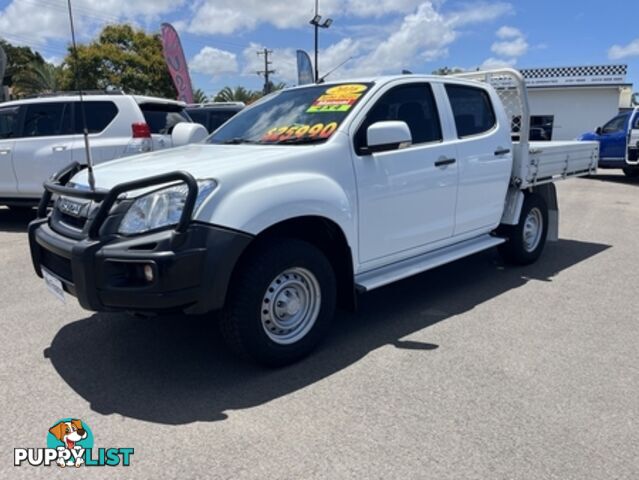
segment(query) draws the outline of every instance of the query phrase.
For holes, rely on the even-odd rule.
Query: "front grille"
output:
[[[70,260],[45,249],[42,249],[40,260],[42,266],[47,270],[61,278],[69,282],[72,282],[72,269]]]
[[[86,224],[88,218],[82,217],[76,217],[59,212],[59,217],[60,221],[69,226],[77,229],[82,230]]]

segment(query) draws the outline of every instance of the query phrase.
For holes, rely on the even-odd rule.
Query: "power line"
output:
[[[266,49],[265,47],[262,51],[258,51],[257,54],[259,56],[264,56],[264,69],[257,72],[258,75],[263,75],[265,80],[264,87],[264,95],[270,93],[271,85],[269,77],[271,73],[273,74],[277,72],[268,68],[273,63],[269,59],[269,55],[273,53],[273,50]]]

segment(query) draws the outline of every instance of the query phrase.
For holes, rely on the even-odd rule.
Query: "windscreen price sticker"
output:
[[[270,130],[260,139],[264,142],[280,142],[293,139],[312,138],[327,139],[335,132],[338,127],[338,122],[332,122],[327,124],[319,123],[312,125],[298,125],[277,127]]]
[[[368,88],[366,85],[356,84],[348,84],[334,87],[328,89],[320,97],[315,100],[311,106],[307,109],[307,113],[348,112]]]

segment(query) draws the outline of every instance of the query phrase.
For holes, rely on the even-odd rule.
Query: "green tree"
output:
[[[204,103],[208,102],[208,98],[204,91],[198,88],[198,89],[194,90],[193,95],[194,104],[195,103]]]
[[[25,69],[29,65],[35,63],[44,64],[45,62],[43,58],[38,52],[34,52],[31,48],[24,46],[15,46],[4,40],[0,39],[0,45],[4,50],[7,56],[7,67],[4,78],[2,80],[1,84],[11,86],[13,85],[13,76]]]
[[[177,94],[164,60],[160,36],[156,34],[149,34],[128,24],[107,25],[101,32],[96,40],[86,45],[78,45],[77,58],[70,47],[63,65],[62,86],[69,91],[77,88],[102,90],[110,86],[119,88],[128,93],[150,95],[172,98],[176,98]],[[78,86],[75,79],[76,71],[78,76]]]
[[[61,69],[49,63],[41,63],[37,61],[33,61],[18,71],[13,76],[13,92],[17,97],[45,93],[51,93],[59,90],[60,84]]]
[[[220,90],[214,98],[214,102],[242,102],[249,104],[254,102],[263,96],[261,91],[252,91],[242,86],[238,86],[234,88],[227,86]]]
[[[441,67],[431,73],[434,75],[451,75],[464,72],[464,70],[459,68],[450,68],[446,66],[442,67]]]

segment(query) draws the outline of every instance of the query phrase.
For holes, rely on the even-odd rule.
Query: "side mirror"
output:
[[[412,144],[412,136],[408,125],[402,121],[383,121],[375,123],[368,127],[367,132],[367,145],[365,149],[365,153],[373,153],[400,149]]]
[[[603,127],[597,127],[595,131],[595,132],[597,135],[601,135],[603,131],[602,128]]]
[[[203,140],[208,136],[208,132],[206,128],[200,124],[195,123],[181,122],[174,126],[171,136],[173,146],[176,147],[198,142]]]

